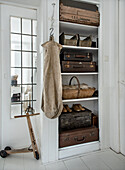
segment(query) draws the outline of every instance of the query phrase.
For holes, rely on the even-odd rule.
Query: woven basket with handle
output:
[[[93,93],[95,92],[95,88],[88,87],[90,88],[86,89],[80,89],[80,84],[79,79],[75,76],[74,76],[70,79],[69,86],[70,86],[73,79],[75,78],[76,79],[78,84],[77,83],[78,87],[77,89],[63,89],[62,94],[62,98],[65,99],[70,99],[83,98],[92,97]]]

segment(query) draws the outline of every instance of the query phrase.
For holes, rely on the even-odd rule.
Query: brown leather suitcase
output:
[[[92,62],[92,53],[83,53],[68,51],[70,52],[65,51],[64,52],[61,56],[61,59],[67,61],[77,61],[88,62]]]
[[[97,71],[96,66],[96,62],[84,62],[70,61],[62,61],[62,65],[61,69],[62,67],[62,72],[75,72],[73,73],[78,72],[93,72]]]
[[[63,3],[61,3],[60,6],[60,20],[62,21],[66,21],[76,23],[84,24],[86,25],[99,26],[100,21],[99,17],[100,19],[100,15],[98,11],[93,11],[82,9],[72,7],[63,5]]]
[[[95,127],[90,127],[86,128],[82,128],[71,130],[64,131],[60,132],[59,137],[59,146],[60,148],[69,146],[74,145],[75,145],[88,142],[98,141],[99,139],[99,129]]]
[[[73,111],[70,113],[62,113],[60,117],[59,116],[59,121],[60,129],[63,130],[67,130],[79,128],[92,126],[91,125],[92,123],[92,112],[89,110],[85,108],[85,111],[81,111],[77,112],[78,111]]]

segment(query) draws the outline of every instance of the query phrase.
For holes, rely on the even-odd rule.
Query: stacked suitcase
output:
[[[97,70],[96,62],[93,62],[92,59],[92,53],[75,52],[74,50],[74,52],[70,51],[64,51],[62,55],[61,56],[61,66],[62,72],[72,72],[70,73],[75,72],[96,72]]]
[[[92,113],[92,111],[86,108],[85,109],[84,111],[75,111],[73,110],[72,112],[62,113],[60,117],[59,118],[60,131],[59,138],[59,146],[60,148],[69,146],[74,145],[75,145],[88,142],[97,141],[99,140],[99,136],[98,121],[98,117]]]

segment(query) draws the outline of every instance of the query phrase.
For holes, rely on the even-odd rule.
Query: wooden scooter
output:
[[[0,155],[2,158],[6,158],[7,156],[11,154],[22,153],[33,152],[34,156],[34,159],[35,157],[38,161],[39,157],[39,154],[38,149],[35,138],[31,122],[30,117],[31,116],[35,116],[40,114],[41,113],[32,114],[28,114],[30,113],[26,112],[26,115],[15,116],[15,118],[19,118],[26,117],[27,119],[28,126],[30,135],[32,149],[31,147],[20,149],[13,149],[12,151],[11,147],[7,146],[6,148],[5,146],[5,149],[0,151]]]

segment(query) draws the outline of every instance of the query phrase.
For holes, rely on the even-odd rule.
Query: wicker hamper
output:
[[[80,89],[80,83],[77,77],[75,76],[74,76],[70,79],[69,86],[70,87],[72,80],[74,77],[76,79],[78,84],[78,88],[76,89],[63,89],[62,94],[62,98],[65,99],[70,99],[83,98],[92,97],[93,93],[95,92],[95,88],[93,87],[94,88],[89,87],[88,89]]]

